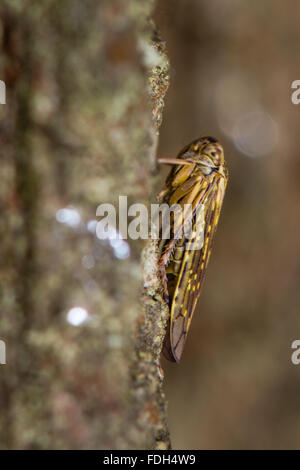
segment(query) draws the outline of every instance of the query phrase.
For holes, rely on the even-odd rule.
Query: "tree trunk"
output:
[[[159,358],[167,314],[161,295],[160,284],[156,269],[157,248],[155,242],[148,242],[146,249],[141,241],[125,240],[118,245],[98,239],[94,234],[97,205],[108,202],[118,207],[119,195],[128,196],[128,203],[153,201],[153,185],[155,174],[155,154],[164,96],[168,85],[168,66],[163,44],[149,19],[153,8],[152,0],[49,0],[41,2],[6,0],[0,6],[2,36],[0,77],[6,84],[6,105],[0,105],[2,170],[0,198],[2,210],[1,237],[1,302],[0,337],[6,344],[6,365],[0,365],[0,422],[1,448],[42,449],[85,449],[169,448],[169,443]],[[141,252],[144,247],[144,290],[140,301],[142,287]]]

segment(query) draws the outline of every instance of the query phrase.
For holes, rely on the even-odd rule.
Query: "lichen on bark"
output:
[[[118,449],[155,447],[165,449],[168,445],[164,399],[161,389],[158,360],[166,312],[156,308],[161,299],[157,274],[149,268],[155,265],[156,248],[150,243],[148,248],[143,307],[139,298],[142,275],[140,264],[142,243],[128,241],[129,257],[123,260],[108,242],[100,242],[91,231],[97,207],[102,202],[118,205],[118,195],[127,195],[129,202],[150,202],[152,197],[158,128],[167,82],[167,59],[161,55],[159,39],[150,40],[156,32],[149,18],[154,4],[149,0],[112,1],[51,0],[37,2],[4,0],[0,7],[1,35],[1,79],[6,80],[7,104],[0,107],[2,170],[3,183],[0,194],[4,214],[1,223],[1,303],[0,336],[7,344],[7,364],[0,368],[0,401],[4,410],[0,415],[0,447],[7,449],[85,448]],[[88,314],[87,320],[77,327],[69,323],[67,315],[73,307],[83,308]],[[67,225],[57,215],[61,209],[70,209],[78,222]],[[149,102],[149,76],[151,80],[154,120]],[[137,319],[140,326],[135,345],[133,340]],[[132,365],[138,356],[138,365],[135,371]]]
[[[134,405],[134,414],[137,420],[138,429],[146,432],[147,448],[165,450],[171,448],[167,419],[167,404],[163,389],[163,382],[164,374],[160,364],[160,357],[169,314],[169,310],[164,300],[161,285],[161,279],[158,267],[159,252],[158,245],[158,240],[153,239],[148,241],[142,253],[143,279],[142,310],[138,319],[135,344],[135,355],[131,366],[132,376],[132,393]],[[164,105],[164,98],[169,85],[169,65],[165,43],[161,38],[153,22],[151,22],[151,47],[146,54],[146,63],[151,65],[151,73],[149,77],[150,93],[152,105],[152,115],[155,127],[156,145],[159,132],[159,128],[162,122],[162,113]],[[151,201],[156,202],[152,193]],[[150,55],[153,63],[148,59]]]

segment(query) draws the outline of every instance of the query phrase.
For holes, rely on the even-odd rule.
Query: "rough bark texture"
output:
[[[156,243],[149,243],[144,254],[144,291],[141,304],[139,299],[142,281],[140,262],[142,243],[129,241],[130,257],[121,260],[109,242],[100,242],[90,230],[99,204],[108,202],[118,207],[118,195],[128,195],[128,202],[149,202],[152,197],[156,148],[164,95],[168,86],[167,63],[161,43],[149,18],[153,7],[152,0],[46,0],[42,2],[8,0],[1,3],[1,77],[7,85],[7,104],[0,107],[1,157],[1,298],[0,336],[7,344],[7,364],[0,366],[0,447],[8,449],[83,448],[168,448],[169,444],[159,359],[167,312],[163,304],[156,268]],[[88,320],[76,327],[66,321],[68,310],[78,306],[89,312]],[[62,207],[74,210],[71,226],[55,216]]]

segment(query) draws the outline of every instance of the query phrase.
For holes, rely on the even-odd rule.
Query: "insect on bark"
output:
[[[180,361],[193,314],[196,307],[211,252],[212,241],[216,230],[228,178],[228,174],[225,162],[223,148],[217,140],[211,137],[202,137],[197,139],[183,149],[176,158],[168,159],[164,158],[158,159],[159,163],[170,164],[172,168],[166,182],[166,186],[158,196],[159,203],[167,203],[169,207],[176,204],[183,209],[188,207],[187,211],[180,211],[181,216],[175,211],[171,213],[169,238],[165,239],[161,228],[160,235],[160,255],[159,266],[162,278],[164,293],[170,309],[170,317],[163,348],[163,352],[166,358],[174,363]],[[182,230],[187,224],[191,228],[190,232]]]

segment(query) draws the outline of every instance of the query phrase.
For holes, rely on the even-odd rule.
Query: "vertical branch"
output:
[[[168,307],[163,299],[160,274],[158,268],[158,261],[159,257],[157,240],[149,240],[143,252],[143,280],[142,309],[138,321],[135,346],[135,356],[132,366],[132,383],[136,417],[139,429],[147,429],[147,447],[151,449],[170,449],[171,445],[167,421],[167,404],[163,389],[163,371],[160,365],[160,358],[169,312]],[[153,23],[151,23],[153,38],[153,47],[158,57],[157,64],[153,67],[150,79],[150,92],[153,108],[153,116],[157,136],[162,120],[162,114],[164,103],[164,99],[169,83],[169,66],[165,44],[161,39]]]
[[[163,100],[168,84],[168,66],[161,42],[156,36],[151,44],[154,27],[149,21],[154,2],[150,0],[86,0],[52,0],[34,3],[5,0],[0,7],[2,51],[5,57],[5,80],[7,87],[7,103],[0,108],[1,124],[3,185],[0,192],[0,202],[4,215],[0,225],[2,266],[0,272],[3,287],[1,295],[0,337],[7,344],[7,363],[0,368],[0,399],[6,410],[0,416],[0,448],[43,449],[86,449],[169,448],[165,399],[162,391],[159,358],[167,314],[161,295],[159,278],[156,270],[157,250],[155,242],[149,242],[144,253],[144,287],[142,312],[139,299],[141,279],[140,261],[142,244],[125,241],[127,257],[119,257],[112,243],[100,241],[90,229],[90,222],[95,220],[97,206],[103,202],[117,205],[119,195],[126,195],[133,201],[148,200],[154,180],[155,153],[162,114]],[[74,308],[85,313],[86,319],[79,324],[70,321],[69,314]],[[67,210],[75,214],[76,223],[68,224],[56,215]],[[137,318],[139,324],[135,346],[131,338]],[[149,85],[154,114],[149,105]],[[133,367],[130,360],[135,349]]]

